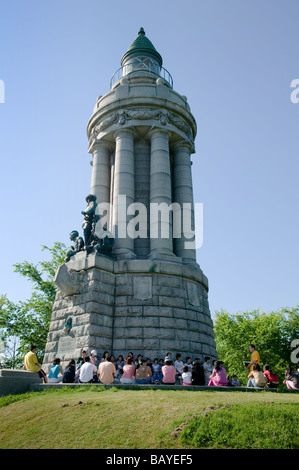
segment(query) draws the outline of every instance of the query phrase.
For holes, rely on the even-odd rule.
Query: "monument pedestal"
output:
[[[79,252],[70,261],[59,268],[56,275],[56,282],[59,287],[53,309],[43,367],[49,368],[54,358],[59,357],[64,365],[71,359],[79,357],[83,348],[89,352],[93,349],[97,350],[100,358],[105,350],[117,357],[120,353],[125,357],[131,350],[136,357],[139,352],[145,357],[164,359],[166,352],[172,352],[174,358],[178,351],[184,356],[199,357],[202,361],[206,355],[217,359],[212,322],[210,315],[207,296],[208,290],[207,279],[200,269],[193,269],[180,263],[157,260],[120,260],[116,261],[104,256]],[[71,329],[65,329],[65,323],[71,318]]]

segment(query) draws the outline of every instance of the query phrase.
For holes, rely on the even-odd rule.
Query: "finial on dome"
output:
[[[138,35],[132,43],[127,51],[123,56],[121,60],[121,65],[123,66],[130,61],[132,61],[136,57],[148,57],[152,58],[157,61],[160,67],[162,66],[162,58],[146,35],[143,27],[139,28]]]

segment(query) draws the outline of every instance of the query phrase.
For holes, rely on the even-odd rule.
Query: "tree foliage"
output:
[[[286,365],[291,365],[292,341],[299,338],[299,304],[294,308],[285,308],[269,313],[263,312],[258,309],[250,312],[238,313],[233,315],[223,310],[216,313],[216,317],[214,321],[214,327],[216,346],[220,361],[224,361],[226,369],[229,375],[236,374],[239,378],[243,385],[246,385],[249,371],[242,362],[250,360],[249,344],[253,343],[260,354],[262,365],[268,364],[272,370],[276,372],[282,382]],[[294,364],[292,365],[298,367],[298,365]]]
[[[57,242],[52,247],[42,246],[42,251],[46,251],[51,255],[50,260],[46,261],[42,261],[35,265],[26,261],[14,265],[16,272],[29,281],[32,285],[32,290],[31,297],[27,300],[15,303],[9,300],[5,294],[0,297],[0,337],[4,342],[8,352],[11,348],[11,343],[15,344],[15,339],[18,338],[18,346],[14,348],[14,355],[7,354],[4,362],[4,366],[9,367],[16,367],[20,365],[23,360],[23,356],[27,352],[32,343],[36,344],[41,357],[45,348],[51,315],[56,293],[56,287],[54,282],[54,278],[56,270],[64,261],[66,253],[66,248],[64,244]]]

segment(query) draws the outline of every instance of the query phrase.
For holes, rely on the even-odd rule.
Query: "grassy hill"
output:
[[[163,390],[148,389],[144,390],[125,390],[113,388],[86,386],[79,388],[63,388],[0,398],[0,449],[7,449],[166,449],[187,449],[208,447],[219,448],[238,448],[245,445],[246,448],[299,448],[299,393],[240,392]]]

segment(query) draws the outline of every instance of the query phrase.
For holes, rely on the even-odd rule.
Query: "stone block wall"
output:
[[[164,358],[166,353],[170,351],[174,356],[178,351],[184,356],[198,357],[202,359],[207,355],[217,359],[212,321],[209,310],[207,280],[200,270],[196,270],[178,263],[144,260],[116,261],[105,264],[104,257],[97,256],[88,260],[83,270],[81,259],[79,263],[73,263],[69,272],[74,282],[74,270],[79,275],[77,282],[77,293],[67,294],[58,289],[54,306],[44,361],[44,367],[49,369],[54,357],[60,357],[64,365],[71,359],[79,357],[83,347],[89,351],[96,349],[100,358],[106,349],[117,357],[120,353],[125,356],[131,350],[135,356],[139,353],[151,358]],[[64,328],[68,317],[72,317],[72,327],[69,331]],[[57,281],[59,286],[59,275]]]
[[[23,370],[9,369],[0,369],[0,396],[3,396],[13,394],[19,394],[24,393],[30,390],[30,386],[34,384],[42,384],[43,380],[39,377],[38,373],[35,373]]]

